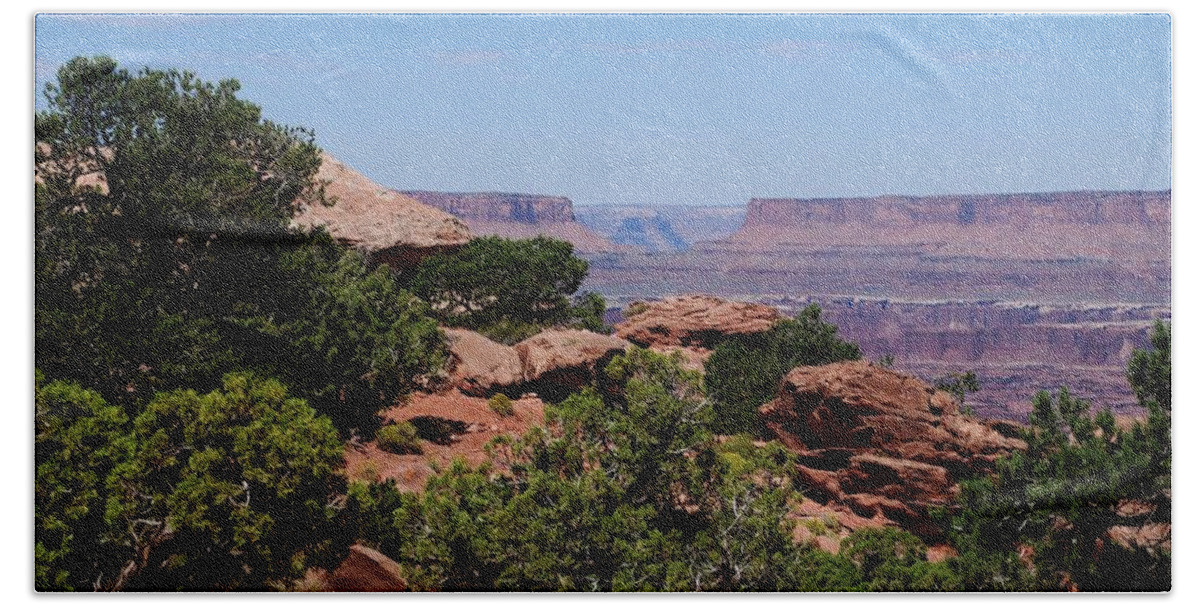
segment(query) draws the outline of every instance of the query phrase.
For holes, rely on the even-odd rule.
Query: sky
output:
[[[62,63],[77,55],[109,55],[128,68],[186,68],[209,80],[235,78],[268,119],[315,130],[319,146],[381,184],[398,189],[519,192],[568,196],[578,205],[742,205],[751,197],[816,197],[1171,188],[1171,18],[1164,14],[945,15],[932,14],[705,15],[42,15],[35,20],[35,109],[46,109],[40,93]]]

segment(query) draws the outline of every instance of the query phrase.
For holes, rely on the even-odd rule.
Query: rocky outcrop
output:
[[[448,384],[467,395],[484,396],[515,389],[525,381],[521,360],[514,348],[495,342],[476,332],[464,329],[444,328],[450,357],[447,367],[449,375]]]
[[[446,384],[469,396],[485,396],[502,392],[513,396],[529,390],[558,400],[594,381],[598,370],[612,357],[626,350],[631,345],[627,340],[583,330],[565,329],[548,329],[511,347],[494,342],[477,332],[461,329],[444,329],[451,355]]]
[[[294,224],[302,227],[325,226],[333,237],[364,252],[372,260],[402,270],[413,268],[426,256],[460,247],[470,240],[471,233],[467,225],[450,214],[377,184],[327,154],[323,154],[318,179],[326,181],[326,195],[336,200],[333,206],[314,205],[304,208],[294,219]]]
[[[401,192],[406,196],[449,213],[465,222],[474,234],[500,236],[506,238],[529,238],[541,235],[568,241],[581,253],[614,253],[631,251],[631,248],[619,246],[591,231],[576,221],[572,203],[567,197],[523,194],[485,192],[475,193],[450,193],[413,190]]]
[[[682,364],[685,369],[700,371],[718,342],[726,336],[759,333],[769,330],[782,316],[776,309],[764,305],[730,301],[706,295],[685,295],[648,302],[634,302],[625,310],[625,319],[616,325],[617,335],[633,343],[664,354],[678,353],[682,358]]]
[[[499,468],[503,467],[502,459],[495,458],[489,444],[499,436],[521,437],[531,429],[544,423],[544,402],[535,396],[527,395],[511,400],[512,414],[500,413],[490,407],[487,398],[464,395],[457,391],[434,393],[414,392],[402,403],[383,411],[381,415],[387,422],[410,422],[417,428],[421,450],[420,454],[397,454],[380,449],[375,441],[350,443],[346,446],[344,469],[351,480],[374,482],[392,479],[400,491],[423,493],[429,478],[448,469],[456,459],[463,459],[473,468],[488,462]],[[445,436],[431,437],[428,430],[449,430]]]
[[[805,495],[819,501],[848,507],[861,517],[889,520],[930,541],[939,540],[943,529],[928,517],[929,508],[951,506],[958,493],[957,481],[987,471],[997,457],[1024,446],[1022,440],[1005,436],[988,425],[961,414],[953,398],[919,380],[864,361],[796,368],[783,379],[777,398],[760,409],[761,421],[780,441],[798,455],[797,476],[806,487]]]
[[[325,591],[344,592],[389,592],[406,591],[408,587],[406,580],[401,576],[399,565],[393,560],[376,550],[357,544],[350,547],[348,556],[342,562],[328,577],[323,586]]]
[[[521,361],[524,381],[532,390],[553,400],[561,399],[596,380],[598,370],[615,355],[622,353],[632,345],[627,341],[617,337],[582,330],[566,329],[553,329],[544,331],[515,345],[514,349]]]
[[[711,349],[725,336],[758,333],[769,330],[782,316],[775,308],[759,304],[730,301],[707,295],[684,295],[648,302],[636,302],[627,307],[625,320],[616,326],[618,336],[644,347],[684,347]]]

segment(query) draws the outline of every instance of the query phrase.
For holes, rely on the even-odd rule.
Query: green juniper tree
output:
[[[430,303],[439,319],[449,325],[477,330],[500,342],[515,343],[538,332],[542,328],[555,325],[570,325],[603,333],[609,329],[603,324],[604,298],[594,293],[581,294],[572,299],[587,273],[588,263],[575,255],[571,243],[542,236],[516,240],[486,236],[473,239],[459,251],[432,256],[423,260],[411,282],[412,291]]]
[[[1062,389],[1056,398],[1044,391],[1034,397],[1029,430],[1024,437],[1029,447],[997,461],[995,475],[962,483],[962,513],[952,521],[952,537],[961,555],[954,566],[962,573],[967,589],[1014,590],[1077,588],[1081,590],[1164,590],[1170,588],[1170,552],[1161,547],[1125,548],[1109,532],[1116,526],[1170,523],[1169,495],[1171,458],[1170,416],[1159,400],[1170,403],[1170,327],[1155,323],[1151,351],[1136,351],[1130,359],[1128,377],[1148,417],[1123,430],[1109,409],[1091,414],[1091,404]],[[1128,498],[1148,505],[1149,516],[1132,522],[1119,516],[1115,507]]]
[[[224,372],[252,368],[283,379],[342,429],[373,429],[375,411],[389,405],[445,362],[442,339],[426,305],[400,287],[384,266],[373,271],[359,255],[335,243],[321,229],[306,235],[288,226],[299,206],[328,203],[316,175],[321,159],[311,133],[263,120],[258,107],[237,97],[237,81],[205,82],[187,72],[151,70],[129,73],[107,57],[72,59],[46,89],[48,109],[34,116],[37,141],[35,331],[37,366],[51,378],[76,380],[133,413],[154,391],[181,388],[208,390],[220,386]]]
[[[795,367],[861,359],[859,347],[838,337],[836,326],[822,321],[820,308],[814,304],[805,308],[793,320],[782,320],[767,332],[729,338],[720,343],[705,364],[705,382],[707,391],[714,403],[717,430],[723,433],[756,432],[757,409],[773,397],[783,376]]]
[[[157,394],[133,421],[126,418],[119,407],[107,405],[98,394],[61,381],[37,386],[35,564],[38,590],[144,589],[173,590],[266,589],[300,577],[308,565],[329,565],[340,547],[334,546],[335,498],[344,491],[344,480],[336,471],[342,462],[342,444],[332,424],[299,399],[290,397],[281,383],[242,374],[226,375],[223,388],[204,395],[185,389]]]

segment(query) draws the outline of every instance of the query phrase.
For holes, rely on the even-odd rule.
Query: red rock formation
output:
[[[445,471],[455,458],[464,458],[469,466],[479,466],[489,459],[486,447],[490,441],[502,435],[520,437],[528,430],[543,423],[545,403],[533,395],[512,400],[513,416],[503,416],[489,409],[487,398],[466,396],[456,391],[438,394],[413,393],[406,403],[390,408],[383,413],[385,420],[399,422],[422,418],[436,418],[453,422],[462,429],[443,442],[421,441],[422,454],[396,454],[382,450],[373,442],[348,444],[345,453],[345,471],[351,480],[378,481],[392,479],[401,491],[422,492],[429,477],[435,474],[434,465]]]
[[[485,396],[511,389],[524,383],[524,376],[521,360],[514,348],[494,342],[479,333],[463,329],[446,328],[447,343],[450,353],[448,385],[468,395]]]
[[[805,496],[834,505],[844,505],[861,517],[891,521],[926,539],[938,540],[942,533],[940,526],[928,518],[929,508],[952,506],[958,491],[957,480],[985,471],[998,456],[1025,446],[1021,440],[1005,436],[989,426],[961,414],[953,398],[919,380],[863,361],[857,361],[797,368],[785,376],[776,399],[759,410],[764,423],[784,445],[799,455],[798,477],[807,487]]]
[[[636,302],[627,309],[625,320],[616,326],[618,336],[644,347],[688,347],[700,349],[712,349],[724,336],[757,333],[769,330],[783,316],[775,309],[766,305],[730,301],[707,295],[685,295],[649,302]]]
[[[596,380],[599,369],[614,356],[623,352],[632,345],[621,338],[583,330],[565,329],[551,329],[542,332],[515,345],[514,349],[520,360],[526,385],[556,401]]]
[[[412,268],[428,255],[460,247],[471,239],[471,233],[465,224],[451,215],[414,199],[380,186],[327,154],[323,154],[318,179],[327,180],[326,193],[337,200],[333,206],[314,205],[303,209],[294,219],[294,224],[303,227],[322,225],[338,240],[361,250],[375,260],[401,270]]]
[[[449,213],[465,221],[474,234],[493,235],[509,238],[528,238],[543,235],[571,242],[579,253],[611,253],[632,251],[632,248],[619,246],[591,231],[576,221],[571,200],[565,197],[501,193],[451,193],[420,191],[406,191],[402,194]]]
[[[402,577],[397,563],[378,551],[362,545],[356,544],[351,546],[347,557],[327,578],[323,590],[338,592],[389,592],[406,591],[408,587],[406,580]]]
[[[555,398],[562,398],[595,380],[597,371],[605,362],[631,346],[629,342],[616,337],[583,330],[565,329],[547,329],[511,347],[494,342],[473,331],[461,329],[445,329],[451,355],[447,384],[470,396],[486,396],[499,392],[514,394],[530,390],[547,393]]]

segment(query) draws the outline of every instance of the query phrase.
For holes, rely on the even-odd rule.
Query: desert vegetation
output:
[[[817,365],[861,358],[860,347],[837,337],[837,327],[822,321],[820,307],[812,305],[803,310],[793,319],[780,321],[766,332],[728,338],[719,344],[705,366],[705,384],[719,418],[718,429],[724,433],[752,432],[756,430],[757,408],[772,398],[784,374],[798,366]]]
[[[187,72],[121,69],[111,58],[72,59],[46,91],[49,109],[36,115],[35,587],[40,590],[297,590],[311,573],[336,569],[353,545],[379,551],[411,590],[715,591],[1090,590],[1170,587],[1170,327],[1157,324],[1149,348],[1132,354],[1127,375],[1147,418],[1129,425],[1067,392],[1037,394],[1017,449],[987,454],[992,467],[966,478],[952,501],[917,515],[938,528],[860,527],[839,538],[836,553],[796,536],[801,527],[816,537],[844,532],[832,511],[801,524],[793,515],[818,489],[807,465],[832,453],[871,472],[898,466],[897,459],[801,448],[761,423],[760,411],[797,368],[838,363],[876,371],[813,305],[791,320],[762,316],[763,330],[716,339],[702,371],[687,367],[683,352],[659,352],[618,340],[618,355],[599,348],[594,374],[559,374],[580,384],[525,432],[492,439],[487,462],[473,467],[462,458],[437,471],[418,492],[402,491],[373,465],[349,473],[344,453],[372,441],[388,458],[412,457],[453,444],[470,425],[432,413],[385,424],[379,413],[436,384],[452,358],[439,325],[476,331],[510,344],[552,327],[606,333],[603,297],[577,292],[589,268],[568,243],[542,237],[520,240],[486,237],[427,257],[406,273],[375,262],[320,230],[300,231],[290,221],[306,205],[336,205],[317,176],[322,160],[313,133],[264,121],[258,107],[239,98],[236,81],[206,82]],[[975,384],[974,375],[952,378],[952,397],[886,369],[887,379],[953,411]],[[496,390],[478,400],[494,421],[519,418],[528,406]],[[949,558],[930,561],[930,538],[949,547]],[[909,469],[933,479],[939,467],[909,463]],[[578,330],[559,339],[581,341]]]

